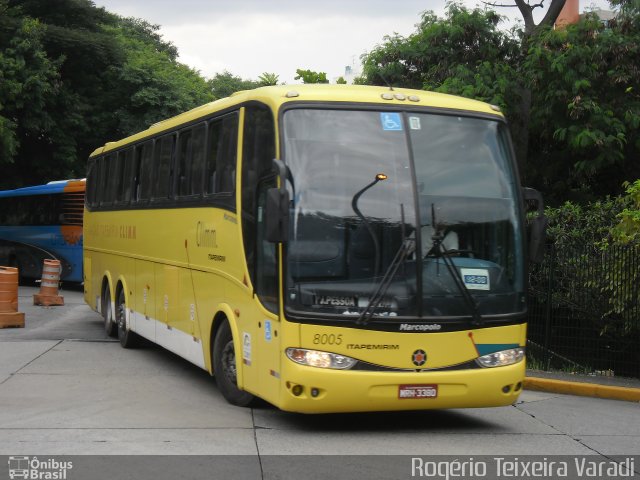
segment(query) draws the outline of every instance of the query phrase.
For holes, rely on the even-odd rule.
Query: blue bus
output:
[[[18,267],[21,279],[41,279],[43,259],[55,259],[61,261],[61,281],[82,282],[83,211],[84,207],[85,179],[56,181],[43,185],[27,187],[11,190],[0,191],[0,265]]]

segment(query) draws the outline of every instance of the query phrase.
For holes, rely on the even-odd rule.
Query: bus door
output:
[[[280,389],[281,327],[278,317],[279,296],[276,246],[266,239],[265,211],[267,190],[277,184],[272,169],[272,163],[275,156],[275,131],[273,113],[266,106],[255,104],[244,108],[241,190],[242,194],[242,217],[243,239],[247,264],[254,292],[254,298],[250,324],[244,324],[248,329],[249,338],[242,355],[252,357],[250,368],[244,358],[244,370],[247,371],[246,379],[255,378],[260,395],[266,400],[277,403]]]
[[[279,310],[279,288],[278,267],[277,244],[268,241],[266,237],[265,220],[266,194],[268,189],[276,186],[273,178],[260,184],[258,190],[256,252],[256,281],[255,288],[257,296],[265,310],[259,323],[259,333],[258,346],[259,356],[258,360],[261,367],[260,378],[260,389],[265,399],[274,401],[279,401],[276,395],[280,390],[280,367],[282,347],[281,326],[277,314]]]

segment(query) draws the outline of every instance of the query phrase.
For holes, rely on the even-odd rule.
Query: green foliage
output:
[[[558,207],[546,207],[545,214],[549,221],[547,232],[548,237],[558,249],[572,249],[586,245],[592,246],[595,250],[602,250],[615,243],[613,231],[618,223],[618,217],[629,205],[628,199],[621,196],[609,197],[583,205],[574,202],[568,201]]]
[[[171,61],[176,62],[178,55],[178,49],[170,42],[165,41],[158,32],[161,26],[152,24],[142,19],[136,18],[119,19],[120,27],[126,31],[126,35],[131,41],[141,43],[146,45],[154,51],[166,54]]]
[[[258,82],[260,86],[273,86],[278,85],[279,77],[278,75],[274,73],[264,72],[258,78]]]
[[[39,183],[55,179],[84,176],[86,160],[89,153],[106,142],[148,127],[152,123],[214,99],[210,87],[199,73],[177,62],[177,48],[160,37],[158,26],[139,19],[124,19],[95,6],[91,0],[58,0],[51,2],[36,0],[0,0],[0,163],[3,167],[0,189]]]
[[[250,80],[245,80],[225,70],[223,73],[216,74],[212,79],[208,80],[208,84],[214,98],[218,99],[227,97],[238,91],[254,89],[261,85],[257,82]]]
[[[3,22],[1,34],[3,48],[0,49],[0,165],[5,171],[5,175],[12,170],[22,170],[23,165],[15,164],[17,154],[23,145],[43,141],[47,143],[52,141],[55,135],[54,130],[55,118],[50,111],[54,105],[56,96],[60,93],[59,74],[60,61],[50,60],[43,48],[42,40],[45,34],[45,28],[36,20],[28,18],[18,19],[10,26]]]
[[[607,295],[612,306],[611,312],[617,314],[623,318],[626,331],[640,331],[640,271],[637,267],[637,261],[640,257],[640,179],[632,183],[625,181],[626,193],[622,198],[624,208],[616,217],[619,223],[612,230],[613,243],[618,246],[622,246],[635,254],[635,268],[623,257],[617,257],[614,267],[605,273],[606,288],[602,291]]]
[[[105,27],[118,42],[125,53],[125,60],[122,65],[111,69],[111,73],[119,86],[118,108],[114,110],[114,116],[117,121],[116,129],[123,135],[128,135],[144,129],[156,122],[213,100],[208,84],[197,71],[177,62],[168,48],[158,48],[157,38],[153,35],[141,36],[141,23],[135,19],[120,19],[115,27]],[[144,25],[153,32],[160,27]]]
[[[596,201],[583,206],[569,201],[557,208],[547,208],[545,213],[549,219],[548,235],[557,253],[549,268],[553,268],[559,286],[553,293],[554,305],[575,305],[595,316],[602,334],[637,335],[640,330],[638,298],[640,294],[640,271],[632,266],[640,256],[640,180],[633,184],[627,184],[627,195]]]
[[[614,228],[612,233],[616,243],[626,245],[631,244],[640,245],[640,180],[636,180],[634,183],[625,182],[626,192],[624,199],[625,207],[621,212],[616,215],[619,222]]]
[[[296,71],[297,75],[293,78],[296,80],[302,79],[303,83],[308,84],[325,84],[329,83],[325,72],[317,72],[309,70],[297,69]]]
[[[47,93],[45,103],[41,105],[32,104],[39,110],[38,114],[48,125],[39,135],[31,135],[21,130],[30,124],[23,118],[17,119],[20,146],[14,155],[12,164],[2,181],[11,186],[78,176],[84,176],[84,166],[88,153],[100,143],[104,143],[104,134],[111,123],[98,113],[111,110],[104,103],[102,92],[108,92],[114,87],[109,85],[109,76],[104,73],[110,65],[120,62],[123,57],[116,42],[101,28],[104,23],[114,22],[116,17],[94,6],[89,0],[59,0],[55,2],[43,2],[36,0],[10,0],[7,24],[9,31],[21,22],[37,20],[41,30],[40,42],[42,59],[55,65],[56,80],[52,82],[53,90]]]
[[[640,154],[640,94],[637,89],[640,84],[640,30],[627,20],[620,19],[607,29],[592,15],[581,22],[564,30],[547,30],[540,35],[531,46],[523,66],[533,93],[530,128],[532,133],[530,149],[532,164],[541,166],[530,170],[530,175],[538,185],[558,196],[572,189],[585,190],[595,195],[618,192],[623,181],[640,176],[637,159]]]
[[[347,84],[346,78],[345,80],[344,77],[341,76],[336,80],[336,84]]]
[[[500,106],[509,121],[523,177],[526,183],[539,189],[555,204],[570,199],[592,199],[609,194],[619,194],[622,182],[640,177],[640,13],[637,0],[616,0],[624,6],[622,14],[606,28],[593,15],[565,29],[536,28],[527,35],[520,31],[505,32],[497,28],[500,18],[495,12],[477,9],[470,10],[455,3],[449,4],[445,18],[439,18],[429,11],[425,13],[415,32],[407,37],[396,35],[385,37],[384,42],[363,57],[364,83],[426,89],[478,99]]]
[[[440,88],[447,80],[450,84],[444,89],[452,93],[461,94],[466,87],[475,83],[475,75],[488,68],[488,63],[503,63],[506,59],[517,55],[519,45],[513,36],[498,29],[500,16],[494,12],[477,9],[469,10],[452,2],[447,8],[447,16],[443,19],[439,18],[431,12],[424,13],[415,33],[405,38],[399,35],[385,37],[385,42],[363,57],[363,74],[371,84],[385,85],[389,83],[395,86],[432,90]]]

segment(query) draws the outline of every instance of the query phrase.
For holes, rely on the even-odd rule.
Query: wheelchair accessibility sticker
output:
[[[382,128],[386,131],[402,131],[402,121],[401,117],[399,113],[389,112],[382,112],[380,113]]]

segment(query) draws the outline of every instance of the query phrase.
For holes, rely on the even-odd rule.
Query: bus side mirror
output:
[[[286,179],[286,167],[280,160],[274,159],[273,164],[279,179],[280,187],[269,188],[267,191],[265,218],[266,236],[267,240],[273,243],[282,243],[286,242],[288,238],[289,220],[289,211],[290,197],[285,185]]]
[[[546,232],[548,220],[544,213],[544,207],[542,195],[537,190],[529,188],[523,188],[523,197],[526,207],[533,206],[536,212],[536,215],[528,219],[529,241],[529,260],[536,263],[542,262],[544,255],[544,247],[546,240]],[[525,210],[527,214],[530,210],[527,208]]]

